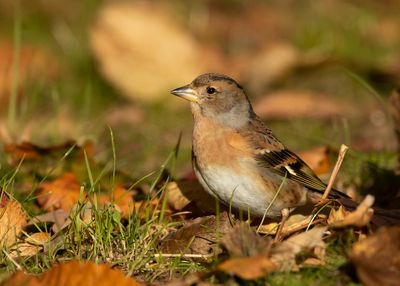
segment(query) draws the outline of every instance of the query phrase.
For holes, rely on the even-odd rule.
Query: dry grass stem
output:
[[[323,195],[321,199],[321,202],[325,201],[327,199],[332,188],[343,161],[345,156],[348,149],[348,148],[346,145],[342,144],[339,152],[338,158],[332,173],[327,186]]]

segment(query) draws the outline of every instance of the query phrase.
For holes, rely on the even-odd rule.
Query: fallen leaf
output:
[[[254,107],[255,112],[263,119],[287,119],[303,117],[304,118],[315,118],[319,119],[335,117],[348,115],[352,113],[351,108],[346,104],[337,102],[329,97],[325,95],[316,94],[312,92],[291,90],[284,90],[269,94],[255,102]]]
[[[184,180],[176,182],[171,182],[167,184],[166,188],[168,195],[168,202],[172,209],[179,211],[189,211],[193,213],[200,214],[210,214],[215,213],[215,204],[209,202],[215,201],[215,198],[208,194],[196,179],[190,180]]]
[[[270,258],[278,267],[278,269],[282,271],[287,270],[292,270],[297,268],[296,259],[296,255],[302,252],[306,251],[310,251],[314,250],[314,254],[318,254],[320,260],[323,260],[324,256],[324,251],[326,247],[325,243],[322,239],[323,235],[327,229],[327,227],[315,227],[308,231],[295,235],[280,243],[273,247],[271,251]]]
[[[278,242],[277,244],[271,245],[271,241],[266,240],[258,236],[243,224],[235,227],[223,237],[222,241],[223,245],[227,248],[231,255],[242,256],[248,257],[231,258],[218,265],[218,269],[228,273],[236,275],[244,279],[252,280],[260,278],[272,271],[279,270],[281,271],[294,270],[303,265],[320,265],[324,263],[323,258],[324,258],[325,244],[322,239],[322,236],[328,227],[315,227],[309,231],[298,234],[282,242]],[[296,256],[300,253],[305,251],[312,251],[316,257],[306,259],[301,265],[297,265]]]
[[[160,242],[160,251],[167,254],[210,254],[219,252],[218,243],[223,235],[231,228],[230,222],[227,213],[223,211],[218,220],[215,215],[200,217],[185,223],[181,228],[176,231],[171,233]]]
[[[361,227],[367,225],[371,220],[374,214],[374,210],[371,208],[374,202],[374,197],[370,195],[367,195],[364,200],[360,203],[355,211],[351,212],[346,211],[342,206],[338,210],[332,209],[328,218],[328,226],[335,228],[340,228],[348,226],[354,226]]]
[[[299,157],[304,161],[306,162],[308,166],[310,166],[313,171],[318,175],[326,174],[327,173],[331,170],[332,166],[329,157],[330,150],[328,146],[319,146],[309,150],[298,152]]]
[[[24,239],[25,240],[19,242],[12,248],[10,252],[10,256],[14,258],[19,257],[24,257],[36,255],[39,251],[43,250],[46,243],[50,241],[51,236],[49,233],[45,232],[39,232],[30,235]]]
[[[66,211],[62,209],[58,209],[53,211],[39,215],[33,218],[27,225],[27,226],[36,224],[41,223],[53,223],[52,228],[51,228],[54,233],[57,233],[65,223],[67,219],[69,216],[69,212]]]
[[[326,218],[323,214],[319,214],[316,218],[314,215],[310,215],[306,216],[301,214],[294,214],[289,216],[288,220],[286,221],[282,230],[281,236],[284,237],[298,231],[306,228],[310,225],[314,225],[326,219]],[[272,235],[276,234],[277,230],[280,224],[276,222],[271,222],[271,223],[260,226],[257,231],[262,234]]]
[[[236,275],[243,279],[250,280],[254,280],[263,277],[269,273],[277,269],[277,265],[273,262],[264,254],[259,254],[261,255],[247,257],[233,258],[225,261],[218,265],[217,269],[229,274]]]
[[[363,283],[368,286],[381,286],[379,285],[392,286],[399,285],[400,277],[400,229],[399,225],[394,227],[382,227],[374,234],[369,237],[354,244],[349,254],[350,259],[355,266],[358,276]]]
[[[13,274],[4,284],[4,286],[68,286],[72,285],[77,286],[106,286],[110,285],[129,286],[138,286],[140,284],[130,277],[126,277],[122,271],[118,269],[112,269],[108,264],[96,264],[92,262],[87,262],[72,261],[54,266],[49,270],[39,276],[35,275],[26,274],[22,271],[19,271]]]
[[[185,30],[181,28],[173,17],[167,14],[165,10],[161,9],[155,4],[151,4],[120,2],[110,2],[99,9],[99,13],[90,33],[91,46],[95,57],[99,63],[101,73],[128,98],[148,101],[163,98],[168,90],[183,82],[187,82],[199,74],[204,62],[201,58],[203,52],[193,37]]]
[[[26,215],[21,205],[18,201],[13,200],[9,200],[3,192],[2,197],[2,205],[0,208],[0,247],[9,247],[16,243],[18,236],[22,233],[22,228],[26,225],[27,219]]]
[[[50,146],[46,147],[41,146],[28,142],[23,142],[19,144],[9,143],[4,146],[4,151],[9,154],[10,154],[14,163],[18,163],[22,160],[32,160],[32,161],[41,159],[46,156],[61,157],[67,152],[73,148],[76,153],[83,158],[84,151],[89,158],[93,157],[94,150],[93,149],[93,144],[91,141],[87,141],[81,146],[78,145],[76,141],[69,140],[64,143],[57,145]]]
[[[34,233],[30,235],[29,234],[25,240],[25,242],[35,245],[43,245],[50,240],[51,236],[49,233],[45,232],[37,232],[39,233]]]
[[[263,253],[267,253],[271,247],[271,239],[257,235],[255,231],[251,229],[248,223],[242,222],[236,225],[231,229],[223,236],[221,241],[222,245],[226,248],[231,256],[237,257],[256,256]]]
[[[63,176],[51,182],[45,182],[40,185],[37,193],[39,205],[45,209],[51,211],[61,209],[68,212],[78,203],[79,199],[83,200],[87,197],[87,193],[81,186],[77,179],[75,174],[67,172],[63,174]],[[155,211],[157,205],[159,205],[156,199],[149,201],[151,202],[143,201],[134,202],[133,197],[133,191],[128,191],[123,185],[116,185],[111,194],[105,192],[94,195],[95,194],[90,195],[92,201],[97,200],[98,205],[102,208],[113,203],[118,211],[120,211],[123,217],[127,218],[134,212],[141,212],[141,216],[145,216],[146,204],[150,204],[151,212]],[[85,217],[91,217],[91,211],[87,210]]]
[[[68,212],[72,207],[73,205],[77,203],[81,195],[81,186],[78,181],[75,174],[70,172],[63,174],[63,176],[51,182],[45,182],[40,184],[37,194],[37,200],[40,206],[46,210],[53,211],[51,210],[62,209]],[[85,196],[85,193],[82,194],[82,200]]]

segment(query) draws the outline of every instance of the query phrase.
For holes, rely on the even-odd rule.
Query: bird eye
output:
[[[206,91],[207,91],[208,94],[214,94],[216,91],[217,90],[213,87],[208,87]]]

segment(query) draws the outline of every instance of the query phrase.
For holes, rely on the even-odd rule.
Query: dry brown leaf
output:
[[[314,215],[310,215],[306,216],[301,214],[294,214],[289,216],[288,220],[286,221],[282,230],[282,237],[286,236],[307,227],[311,224],[311,225],[319,223],[323,218],[323,220],[327,218],[323,214],[319,214],[316,218]],[[260,226],[257,231],[262,234],[275,235],[279,226],[279,223],[273,222],[268,224]]]
[[[284,90],[269,94],[255,102],[254,107],[256,113],[263,119],[269,119],[273,118],[284,119],[298,118],[300,117],[321,119],[347,115],[352,111],[349,105],[337,102],[327,96],[321,95],[306,91],[287,90]]]
[[[339,206],[339,207],[337,210],[333,208],[331,210],[327,220],[328,225],[334,224],[334,223],[339,221],[343,221],[345,218],[349,213],[348,210],[347,212],[343,206]]]
[[[328,218],[328,223],[331,227],[338,228],[349,226],[354,226],[361,227],[367,225],[371,220],[374,214],[374,210],[371,208],[374,202],[374,197],[368,194],[363,201],[359,204],[356,210],[352,212],[348,212],[341,207],[340,206],[338,210],[332,209]]]
[[[34,233],[28,236],[25,240],[25,242],[35,245],[43,245],[49,241],[51,237],[51,236],[49,233],[45,232],[37,232],[39,233]]]
[[[207,193],[197,180],[197,179],[191,180],[184,180],[177,182],[169,182],[166,188],[168,193],[168,202],[172,209],[179,211],[190,211],[196,213],[200,210],[204,213],[215,213],[215,204],[211,203],[215,201],[215,199]]]
[[[104,264],[96,264],[92,262],[86,262],[72,261],[67,263],[61,264],[54,266],[49,270],[39,276],[26,274],[22,271],[19,271],[13,274],[4,284],[4,286],[72,286],[70,285],[79,286],[106,286],[110,285],[129,286],[136,286],[141,285],[133,279],[125,276],[125,275],[121,270],[113,269],[108,265]]]
[[[83,200],[87,195],[86,192],[81,190],[81,187],[74,173],[65,173],[62,177],[51,182],[42,183],[39,187],[38,194],[38,202],[44,209],[52,211],[52,210],[61,209],[67,212],[71,210],[74,205],[78,202],[81,196]],[[133,192],[126,190],[122,185],[117,185],[113,190],[113,194],[106,193],[102,193],[96,196],[97,201],[100,207],[103,207],[109,203],[114,202],[118,210],[122,213],[123,217],[128,217],[135,210],[139,210],[139,206],[144,202],[139,202],[135,203],[133,200]],[[91,195],[93,201],[95,196]]]
[[[35,233],[31,235],[30,235],[22,241],[18,243],[15,247],[13,247],[11,253],[10,251],[10,256],[14,258],[19,257],[23,257],[36,255],[37,253],[43,249],[45,244],[50,241],[51,237],[50,233],[44,232],[38,232],[40,233]]]
[[[222,242],[231,254],[242,256],[251,255],[247,257],[232,258],[220,264],[217,268],[227,273],[234,274],[244,279],[250,280],[259,278],[267,274],[272,271],[278,270],[282,271],[291,270],[295,270],[300,266],[296,264],[296,255],[305,251],[312,251],[316,257],[306,259],[301,265],[320,265],[324,263],[325,244],[322,239],[322,235],[326,231],[327,227],[316,227],[309,231],[301,233],[275,245],[271,246],[270,242],[258,237],[254,232],[250,233],[247,225],[247,231],[240,225],[229,232],[229,234],[224,236]],[[233,236],[236,232],[237,237]]]
[[[228,232],[231,227],[227,213],[222,212],[218,221],[215,216],[215,215],[197,218],[193,220],[186,222],[181,228],[176,231],[171,233],[160,242],[160,249],[163,253],[168,254],[206,254],[217,253],[219,252],[217,244],[221,237],[223,235]]]
[[[400,277],[400,229],[399,225],[394,227],[382,227],[374,234],[369,237],[354,244],[349,254],[351,260],[355,266],[360,280],[368,286],[381,286],[379,285],[392,286],[399,285]]]
[[[242,222],[236,225],[223,236],[221,241],[222,245],[226,248],[231,256],[256,256],[263,253],[267,253],[271,246],[271,239],[257,235],[255,231],[251,229],[248,223]]]
[[[218,265],[218,269],[229,274],[237,275],[239,277],[243,279],[250,280],[254,280],[260,278],[277,269],[277,265],[273,262],[264,254],[259,254],[261,255],[247,257],[233,258],[225,261]]]
[[[74,151],[75,150],[79,151],[78,155],[82,156],[84,151],[89,158],[93,157],[94,150],[92,141],[86,141],[82,146],[78,146],[76,141],[69,140],[64,143],[57,145],[50,146],[46,147],[41,146],[28,142],[23,142],[19,144],[10,143],[5,145],[4,148],[5,152],[10,154],[13,162],[19,162],[22,160],[36,160],[41,159],[45,156],[47,156],[55,154],[60,153],[64,154],[72,148],[75,147]]]
[[[99,63],[101,73],[125,95],[132,99],[147,101],[165,97],[167,91],[183,82],[188,82],[200,73],[203,62],[200,57],[203,53],[197,43],[191,35],[179,26],[173,17],[167,14],[165,10],[160,9],[154,4],[138,2],[133,3],[120,1],[109,3],[100,9],[95,24],[91,30],[90,37],[92,49]]]
[[[45,182],[40,185],[37,193],[38,197],[37,199],[40,206],[46,210],[51,211],[57,209],[62,209],[69,212],[73,205],[77,203],[80,197],[81,187],[77,179],[75,174],[67,172],[61,177],[51,182]],[[83,192],[83,199],[85,195]]]
[[[2,199],[0,210],[0,247],[9,247],[17,242],[17,237],[21,234],[22,228],[26,225],[27,219],[26,215],[21,205],[18,201],[9,200],[4,193],[1,199]]]
[[[314,250],[314,253],[318,255],[320,260],[323,260],[324,256],[324,251],[326,247],[325,243],[322,239],[324,233],[327,229],[327,227],[315,227],[310,230],[296,235],[291,237],[284,241],[278,244],[272,249],[270,258],[278,267],[280,271],[287,270],[292,270],[297,268],[296,261],[295,259],[297,254],[304,251],[310,251]]]
[[[299,157],[308,164],[314,172],[318,175],[325,174],[329,172],[331,170],[332,166],[329,157],[330,150],[328,146],[319,146],[312,149],[300,152],[298,152]]]
[[[33,225],[39,223],[53,223],[52,227],[51,228],[54,233],[57,233],[65,223],[67,219],[69,216],[69,212],[66,211],[61,209],[60,209],[53,211],[39,215],[33,218],[28,224],[29,225]]]

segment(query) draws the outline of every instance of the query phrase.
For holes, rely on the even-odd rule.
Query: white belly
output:
[[[203,169],[201,173],[195,167],[195,172],[200,182],[207,192],[216,197],[223,203],[228,206],[232,206],[233,208],[242,210],[245,215],[249,210],[252,216],[262,217],[267,208],[268,210],[267,217],[273,217],[280,216],[281,212],[279,211],[282,209],[270,204],[271,204],[275,190],[272,192],[266,192],[264,188],[260,189],[260,183],[256,184],[257,178],[246,176],[238,176],[227,170],[220,167],[218,168],[209,168]]]

